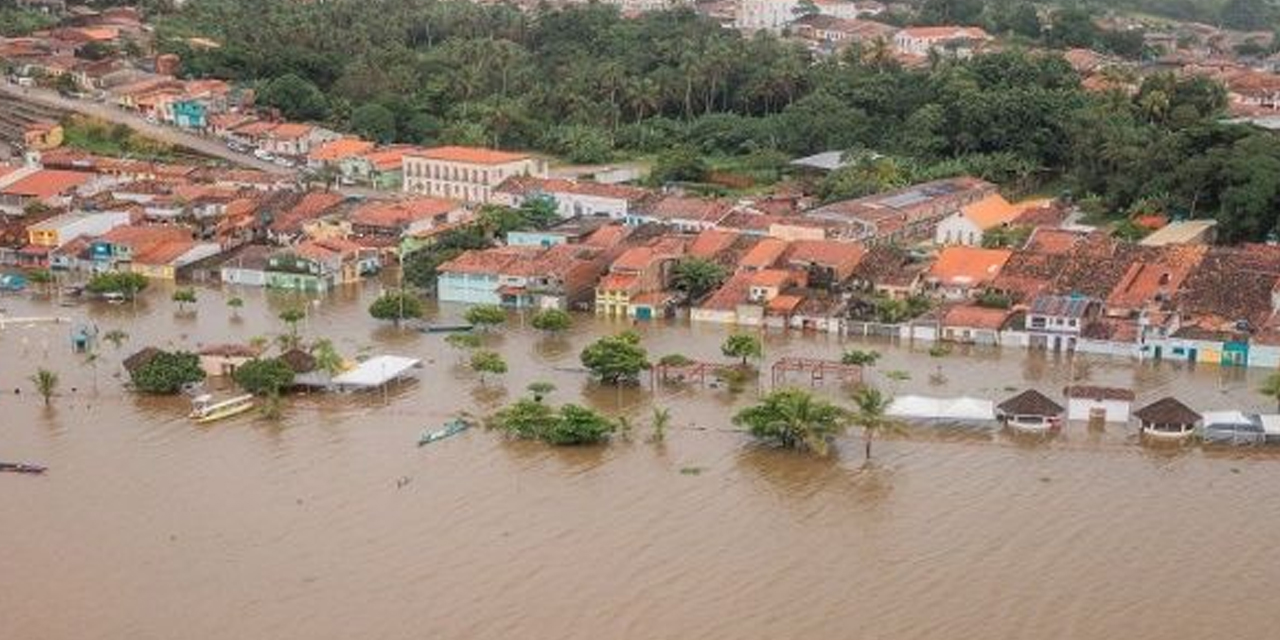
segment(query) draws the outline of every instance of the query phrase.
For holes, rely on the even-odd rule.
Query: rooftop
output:
[[[359,138],[345,137],[325,143],[311,151],[308,155],[309,159],[318,162],[334,162],[348,157],[357,156],[370,152],[375,148],[374,143]]]
[[[91,173],[72,171],[41,169],[16,181],[0,190],[0,194],[36,198],[41,200],[68,193],[88,182],[94,177]]]
[[[930,269],[929,276],[944,285],[952,285],[973,286],[990,281],[996,277],[1013,252],[1002,249],[990,249],[962,246],[954,246],[943,249]]]
[[[1134,412],[1134,416],[1145,423],[1176,425],[1185,425],[1194,424],[1200,421],[1202,416],[1179,401],[1171,397],[1166,397],[1142,408]]]
[[[1004,414],[1011,416],[1044,416],[1049,417],[1061,415],[1066,409],[1040,392],[1033,389],[1029,389],[997,405],[997,409]]]
[[[1021,209],[1014,206],[998,193],[994,193],[982,199],[964,206],[961,210],[964,216],[976,225],[979,229],[986,230],[1011,222],[1021,213]]]
[[[485,165],[498,165],[530,159],[530,154],[507,152],[475,147],[451,146],[443,146],[412,151],[406,154],[415,157],[461,163]]]

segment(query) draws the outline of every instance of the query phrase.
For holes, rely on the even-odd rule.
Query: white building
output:
[[[932,51],[964,58],[971,56],[976,43],[983,42],[992,39],[983,29],[976,27],[946,26],[934,26],[930,27],[912,27],[901,30],[894,37],[894,48],[901,54],[924,57]]]
[[[406,153],[402,160],[403,172],[403,190],[407,193],[459,200],[471,203],[487,204],[491,202],[494,188],[510,177],[521,175],[546,177],[546,161],[528,154],[506,152],[470,147],[447,146]]]
[[[1106,423],[1128,423],[1135,394],[1132,390],[1095,386],[1069,386],[1064,390],[1067,400],[1067,420],[1084,422],[1099,419]]]
[[[956,244],[981,247],[985,231],[1006,226],[1019,216],[1020,211],[998,194],[992,194],[980,200],[964,206],[958,211],[953,213],[942,220],[935,231],[935,243],[941,245],[952,245]]]
[[[778,31],[803,15],[801,0],[742,0],[736,7],[734,27],[748,33],[760,30]],[[812,0],[820,14],[846,19],[856,19],[860,12],[857,4],[848,0]]]
[[[649,190],[621,185],[613,185],[553,178],[547,179],[530,176],[515,176],[506,180],[493,191],[492,202],[517,208],[528,201],[538,198],[548,198],[553,201],[561,217],[606,217],[616,220],[622,220],[635,210],[639,203],[653,194]]]
[[[79,237],[91,238],[102,235],[115,228],[129,224],[130,220],[130,213],[126,211],[108,211],[106,212],[76,212],[56,216],[28,227],[28,241],[30,245],[56,248]]]

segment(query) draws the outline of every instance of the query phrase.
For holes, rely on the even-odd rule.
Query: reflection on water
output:
[[[906,435],[876,441],[874,462],[866,466],[856,434],[841,440],[837,456],[823,460],[749,444],[728,417],[762,391],[750,384],[740,393],[695,384],[607,389],[591,384],[579,370],[576,353],[593,337],[631,325],[584,318],[563,336],[542,336],[518,323],[485,340],[508,360],[510,372],[481,384],[440,335],[424,335],[377,324],[366,316],[373,289],[350,287],[322,300],[251,290],[231,292],[247,301],[236,319],[220,291],[201,289],[196,313],[178,318],[163,289],[135,305],[56,307],[53,302],[4,298],[11,315],[69,314],[132,335],[121,349],[105,345],[96,372],[68,351],[68,325],[16,328],[0,334],[0,458],[49,464],[47,477],[0,476],[0,565],[12,579],[0,595],[4,637],[53,639],[216,638],[788,638],[1272,638],[1276,619],[1264,597],[1280,589],[1280,553],[1271,533],[1280,522],[1280,450],[1140,446],[1132,427],[1070,425],[1056,437],[1028,440],[991,428],[914,426]],[[279,422],[255,415],[200,427],[188,423],[184,399],[140,397],[121,391],[121,359],[147,343],[182,348],[281,333],[279,312],[304,308],[303,336],[331,338],[346,356],[390,351],[423,358],[419,380],[378,393],[292,397]],[[925,345],[843,341],[827,336],[768,336],[767,356],[833,356],[848,348],[877,349],[884,356],[868,377],[900,394],[975,395],[998,401],[1028,386],[1056,396],[1071,380],[1135,388],[1142,402],[1173,393],[1196,408],[1271,409],[1255,391],[1263,372],[963,348],[934,359]],[[633,437],[606,447],[551,449],[480,429],[419,449],[416,435],[462,410],[479,414],[521,395],[535,379],[555,383],[552,402],[575,402],[631,417]],[[727,329],[673,322],[639,326],[650,352],[716,360]],[[47,410],[24,378],[43,365],[63,376],[60,396]],[[651,406],[670,409],[673,424],[663,444],[647,443]],[[431,309],[432,319],[457,320],[461,308]],[[838,399],[847,393],[834,383],[817,390]],[[911,374],[907,381],[886,378],[895,369]]]

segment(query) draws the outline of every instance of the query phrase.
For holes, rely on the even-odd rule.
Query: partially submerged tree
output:
[[[160,351],[143,364],[130,372],[131,381],[135,389],[150,394],[169,395],[179,393],[185,386],[201,382],[205,379],[206,374],[200,366],[199,357],[195,354],[187,352],[168,352]]]
[[[556,388],[555,384],[545,381],[536,381],[529,384],[526,388],[532,395],[535,402],[542,402],[544,398],[552,393]]]
[[[232,297],[227,300],[226,304],[232,311],[232,317],[235,321],[240,319],[240,310],[245,304],[243,299],[239,297]]]
[[[298,328],[298,323],[306,317],[306,313],[303,309],[293,308],[282,310],[278,316],[280,320],[286,324],[289,330],[287,337],[288,348],[297,348],[300,343]]]
[[[172,301],[178,304],[180,314],[186,312],[186,305],[197,303],[197,294],[193,287],[183,287],[175,290],[172,295]]]
[[[671,420],[671,413],[669,408],[661,408],[655,407],[652,410],[651,423],[652,432],[650,440],[655,443],[660,443],[665,441],[665,436]]]
[[[745,369],[749,359],[760,359],[763,355],[763,347],[759,337],[738,333],[728,336],[721,347],[721,353],[727,357],[739,358],[741,366]]]
[[[798,389],[783,389],[769,394],[758,404],[742,410],[733,417],[734,424],[745,427],[752,436],[758,439],[775,443],[785,448],[809,450],[824,456],[829,452],[831,440],[845,430],[847,414],[845,410],[806,391]]]
[[[470,368],[480,375],[480,380],[483,386],[486,382],[486,375],[501,375],[507,373],[508,366],[504,359],[497,352],[490,350],[478,350],[473,353],[470,360]]]
[[[126,341],[129,339],[129,334],[123,330],[117,329],[113,329],[106,332],[103,336],[103,340],[112,344],[114,348],[118,350],[122,345]]]
[[[1280,412],[1280,371],[1267,376],[1259,390],[1262,395],[1277,402],[1278,410]]]
[[[855,408],[850,417],[851,423],[863,430],[866,460],[870,461],[872,454],[872,443],[875,438],[886,434],[903,432],[904,428],[901,422],[887,415],[887,408],[892,400],[873,386],[863,385],[853,395]]]
[[[845,352],[841,358],[842,364],[866,367],[874,366],[881,356],[878,351],[853,349]]]
[[[148,282],[147,278],[141,274],[129,272],[107,272],[93,275],[85,287],[88,292],[96,294],[118,294],[128,299],[132,299],[139,293],[146,289]]]
[[[383,294],[374,301],[369,308],[370,315],[379,320],[391,320],[398,326],[403,320],[421,318],[424,312],[422,300],[416,296],[402,291],[391,291]]]
[[[465,320],[470,324],[474,325],[482,330],[487,330],[505,323],[507,318],[506,312],[499,306],[495,305],[477,305],[469,308],[465,314]]]
[[[614,336],[603,337],[586,347],[581,353],[580,358],[583,365],[593,373],[602,383],[616,385],[638,381],[640,373],[652,367],[647,358],[647,351],[640,344],[640,335],[634,332],[628,331]]]
[[[536,329],[549,333],[557,333],[562,332],[570,328],[572,324],[572,317],[568,312],[558,309],[544,309],[534,314],[531,320],[531,325]]]
[[[43,399],[46,406],[51,405],[51,399],[56,392],[59,382],[59,377],[57,373],[43,368],[39,368],[36,373],[29,377],[29,379],[35,387],[37,392]]]
[[[566,446],[595,444],[605,441],[618,428],[614,422],[592,410],[568,403],[557,409],[543,403],[526,398],[500,410],[489,419],[488,427],[498,429],[515,438],[538,440],[554,445]]]
[[[292,386],[296,375],[295,371],[289,365],[279,358],[253,359],[238,367],[233,374],[233,378],[238,385],[247,392],[257,395],[270,396],[277,396]]]
[[[309,350],[316,363],[316,368],[332,376],[344,371],[345,361],[330,339],[325,338],[316,341]]]

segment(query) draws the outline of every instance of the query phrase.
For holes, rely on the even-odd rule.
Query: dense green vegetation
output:
[[[238,385],[247,392],[257,395],[275,396],[292,386],[295,376],[294,370],[285,362],[277,358],[253,359],[243,364],[234,371],[233,378]]]
[[[499,411],[488,420],[488,426],[502,431],[512,437],[520,439],[538,440],[554,445],[567,446],[595,444],[605,441],[617,429],[617,425],[605,417],[589,409],[571,404],[567,404],[557,408],[533,399],[522,399]]]
[[[73,116],[63,121],[64,137],[64,144],[69,147],[100,155],[115,157],[127,157],[159,161],[169,161],[175,158],[169,145],[150,139],[134,131],[128,126],[119,124],[115,125],[99,120],[82,116]]]
[[[33,32],[52,27],[57,23],[55,19],[41,12],[17,9],[12,2],[0,2],[0,37],[16,37],[27,36]]]
[[[160,352],[143,365],[130,372],[131,382],[136,390],[151,394],[170,395],[179,393],[185,385],[201,382],[205,379],[205,372],[200,368],[199,358],[196,354],[187,352]]]
[[[146,288],[149,283],[148,279],[141,274],[125,272],[104,272],[91,277],[85,287],[88,292],[95,294],[120,294],[127,298],[131,299]]]
[[[215,75],[258,84],[263,102],[297,118],[314,118],[388,139],[427,143],[465,143],[541,149],[571,158],[655,155],[661,178],[678,181],[704,178],[707,157],[741,157],[769,168],[781,157],[833,149],[852,150],[852,164],[818,185],[826,199],[849,197],[920,180],[969,173],[1021,190],[1061,184],[1108,212],[1125,213],[1138,201],[1156,201],[1176,215],[1221,218],[1226,239],[1262,239],[1273,230],[1280,196],[1269,168],[1280,165],[1280,144],[1271,135],[1217,123],[1225,102],[1223,89],[1209,81],[1157,76],[1146,80],[1136,94],[1088,94],[1063,58],[1011,50],[966,61],[935,60],[923,69],[903,69],[893,61],[884,42],[853,49],[834,59],[815,60],[802,48],[763,33],[747,38],[685,10],[653,13],[634,20],[623,20],[612,6],[589,5],[525,15],[508,6],[483,6],[450,0],[337,0],[323,3],[247,0],[203,0],[160,22],[161,43],[184,54],[185,70],[195,75]],[[1064,9],[1050,18],[1049,45],[1099,44],[1093,24]],[[424,285],[440,259],[457,248],[426,254],[408,272]],[[205,51],[185,50],[178,34],[218,38],[223,47]],[[940,22],[974,3],[955,1],[934,4]],[[1026,12],[1012,6],[1001,33],[1016,32]],[[980,16],[996,15],[1001,2],[978,2]]]
[[[422,317],[424,310],[422,300],[416,296],[402,291],[390,291],[382,294],[369,306],[369,314],[377,320],[391,320],[397,324],[406,319],[413,319]]]
[[[590,372],[604,384],[619,385],[638,382],[641,373],[651,368],[646,349],[640,343],[640,335],[632,331],[627,331],[613,336],[605,336],[587,346],[580,354],[580,361]]]

